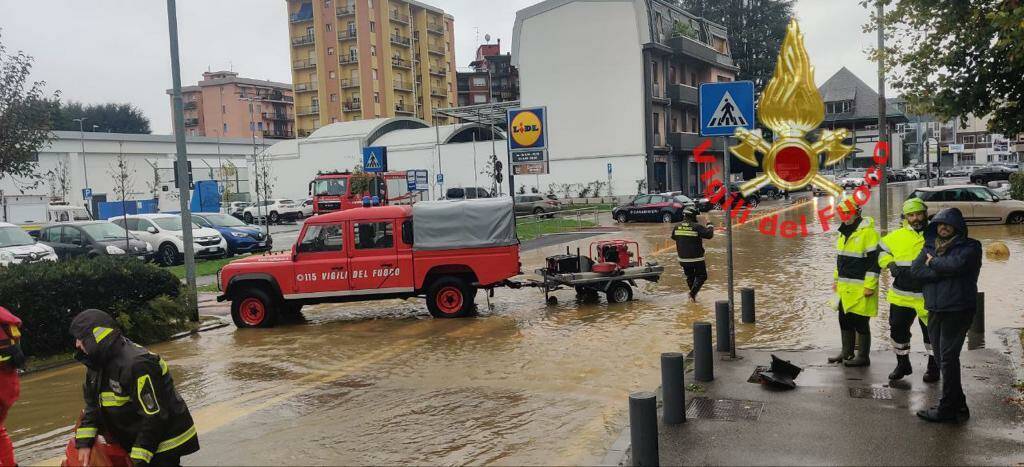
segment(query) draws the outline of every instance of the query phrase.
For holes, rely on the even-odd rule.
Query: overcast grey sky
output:
[[[171,87],[165,0],[0,0],[0,38],[10,51],[21,50],[35,57],[33,78],[46,81],[50,90],[60,90],[63,99],[88,103],[129,102],[138,105],[151,120],[153,133],[170,133],[171,117],[166,89]],[[291,82],[285,0],[177,0],[183,86],[196,83],[204,70],[232,69],[247,77]],[[866,59],[864,49],[872,45],[874,38],[860,31],[869,14],[854,0],[798,0],[796,11],[819,84],[844,65],[874,88],[877,82],[875,65]],[[510,49],[515,12],[539,0],[424,0],[455,16],[457,66],[466,67],[486,34],[502,40],[503,52]]]

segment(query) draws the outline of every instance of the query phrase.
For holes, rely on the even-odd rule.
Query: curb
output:
[[[597,465],[604,467],[615,467],[627,465],[631,445],[630,434],[630,426],[626,425],[615,440],[602,460]]]

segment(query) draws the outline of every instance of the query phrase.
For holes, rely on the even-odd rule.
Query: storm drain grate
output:
[[[748,383],[761,384],[760,378],[760,374],[764,372],[769,371],[770,367],[766,366],[757,366],[754,370],[752,374],[747,381]]]
[[[686,411],[687,418],[729,421],[744,420],[757,421],[764,408],[764,402],[742,400],[724,399],[712,399],[704,397],[697,397],[692,399]]]
[[[891,389],[886,387],[849,387],[849,397],[879,400],[892,400],[893,397]]]

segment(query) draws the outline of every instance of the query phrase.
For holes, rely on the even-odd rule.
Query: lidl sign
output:
[[[546,107],[508,109],[507,120],[509,131],[509,150],[528,149],[542,149],[547,147],[546,130]]]

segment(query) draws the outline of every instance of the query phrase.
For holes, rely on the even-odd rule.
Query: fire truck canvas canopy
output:
[[[433,201],[419,202],[413,205],[414,233],[414,250],[433,250],[459,248],[478,248],[514,245],[518,243],[515,230],[512,199],[508,197],[451,201]]]

